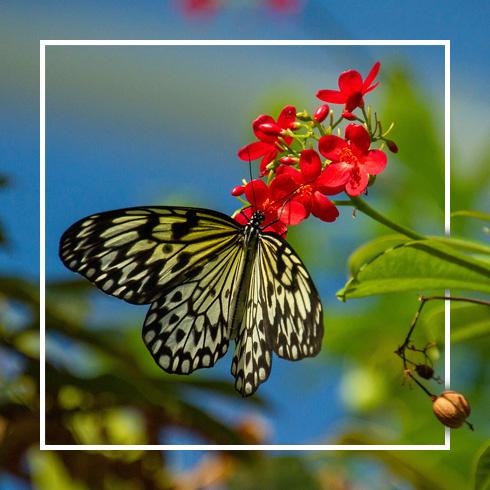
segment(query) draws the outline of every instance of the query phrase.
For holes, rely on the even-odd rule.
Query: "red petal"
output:
[[[332,188],[345,185],[349,179],[353,167],[351,164],[343,162],[329,164],[317,180],[316,187],[320,189],[320,186],[324,186]]]
[[[255,136],[260,140],[265,142],[272,143],[276,140],[276,136],[271,136],[263,132],[258,128],[263,124],[276,124],[274,120],[271,116],[267,115],[260,115],[253,121],[252,126]]]
[[[363,83],[363,85],[362,90],[364,94],[376,87],[374,86],[370,88],[371,83],[373,82],[377,75],[379,71],[380,67],[380,63],[378,60],[373,66]]]
[[[284,238],[285,238],[287,232],[287,228],[286,224],[281,221],[277,221],[277,218],[275,218],[271,221],[267,220],[265,222],[265,227],[262,228],[264,232],[272,232],[277,234]],[[267,224],[269,222],[272,224]]]
[[[323,221],[330,222],[334,222],[339,215],[339,212],[333,203],[325,196],[319,192],[314,192],[312,198],[311,202],[312,206],[312,213],[317,217]]]
[[[247,208],[240,210],[234,215],[234,219],[239,223],[243,225],[249,224],[248,223],[254,211],[252,207],[247,207]]]
[[[333,186],[317,185],[314,187],[320,192],[323,194],[331,196],[336,195],[342,192],[344,192],[345,188],[345,184],[337,186]]]
[[[347,120],[353,121],[357,119],[357,116],[354,114],[345,110],[344,110],[342,114],[342,117]]]
[[[342,104],[346,102],[346,96],[339,91],[333,90],[321,90],[317,92],[316,97],[326,102],[333,103],[337,103]]]
[[[362,159],[362,163],[364,168],[366,172],[372,175],[376,175],[382,172],[385,168],[387,163],[387,159],[386,155],[383,151],[379,150],[370,150],[367,156]]]
[[[277,120],[277,124],[282,128],[288,129],[290,128],[292,129],[296,120],[296,108],[293,106],[285,106],[281,112]]]
[[[368,174],[360,165],[357,172],[351,172],[350,177],[347,183],[345,188],[347,193],[351,196],[356,196],[360,194],[364,191],[368,184],[369,178]]]
[[[361,92],[356,92],[354,93],[348,97],[345,106],[345,112],[349,113],[353,111],[355,108],[364,106],[364,104]]]
[[[292,176],[295,181],[299,184],[301,184],[302,180],[300,171],[295,168],[288,165],[279,165],[281,166],[277,167],[275,171],[277,176],[285,174],[290,175]]]
[[[278,214],[281,221],[288,225],[297,225],[302,221],[309,216],[309,211],[302,203],[295,199],[292,199],[279,209],[279,213]]]
[[[362,92],[365,94],[366,94],[370,92],[376,88],[379,84],[379,82],[376,83],[367,89]]]
[[[279,174],[273,179],[270,185],[270,197],[273,203],[281,205],[283,201],[287,198],[291,197],[298,187],[299,186],[298,181],[301,177],[299,172],[295,170],[290,167],[285,168],[292,170],[294,173],[286,171]]]
[[[299,164],[304,181],[306,183],[314,181],[321,174],[322,166],[320,158],[316,151],[312,149],[308,149],[302,151],[300,155],[300,159]]]
[[[238,152],[238,156],[241,160],[246,161],[252,161],[258,159],[266,154],[271,151],[271,145],[260,141],[258,142],[252,143],[241,148]]]
[[[349,124],[345,129],[345,135],[346,139],[350,140],[351,146],[354,145],[359,152],[363,155],[368,153],[371,141],[368,131],[362,126],[357,124]]]
[[[342,73],[339,77],[338,82],[340,91],[346,95],[351,94],[355,92],[361,92],[363,84],[361,74],[355,70],[349,70]]]
[[[269,146],[269,148],[273,148],[272,151],[271,151],[264,156],[260,163],[259,170],[260,168],[260,176],[268,175],[269,171],[267,168],[267,165],[274,160],[277,155],[278,152],[275,146]]]
[[[259,179],[256,179],[249,182],[245,187],[245,195],[247,199],[252,205],[254,207],[259,209],[263,209],[263,205],[265,201],[269,196],[269,189],[263,181]]]
[[[344,139],[334,135],[328,135],[320,138],[318,146],[321,154],[328,159],[334,161],[338,161],[341,157],[341,151],[349,145]]]

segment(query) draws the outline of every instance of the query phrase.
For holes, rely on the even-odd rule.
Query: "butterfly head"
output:
[[[259,210],[255,210],[252,215],[248,224],[254,227],[259,228],[265,219],[265,213]]]

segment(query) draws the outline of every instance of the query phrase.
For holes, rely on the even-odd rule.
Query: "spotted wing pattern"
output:
[[[237,340],[237,345],[232,365],[232,373],[236,379],[236,389],[246,396],[253,394],[261,383],[267,380],[271,369],[272,351],[281,357],[290,360],[298,360],[316,355],[320,352],[323,335],[323,318],[321,302],[313,282],[303,263],[286,241],[274,234],[264,233],[260,235],[258,248],[253,268],[248,301],[245,314]]]
[[[268,337],[270,329],[269,319],[264,309],[266,298],[266,285],[272,278],[263,275],[265,271],[261,269],[261,261],[256,259],[260,251],[260,245],[252,268],[248,297],[242,322],[236,338],[236,346],[232,364],[231,371],[235,379],[235,388],[244,396],[252,395],[257,390],[258,386],[268,378],[271,370],[272,356],[271,342]]]
[[[244,228],[226,215],[210,210],[180,207],[138,207],[92,215],[72,225],[63,235],[60,242],[60,257],[68,268],[83,275],[104,292],[134,304],[151,304],[143,328],[143,339],[154,359],[165,370],[172,373],[187,374],[198,368],[213,366],[227,351],[234,317],[243,315],[236,337],[236,348],[232,363],[236,389],[244,396],[250,396],[269,377],[273,352],[286,359],[295,360],[316,355],[320,350],[323,331],[321,303],[314,285],[304,265],[289,245],[275,234],[260,233],[257,248],[252,254],[254,258],[245,271]],[[236,304],[240,284],[250,284],[244,309]],[[250,281],[241,282],[246,274],[250,274]]]
[[[227,351],[230,334],[229,330],[234,307],[233,303],[235,286],[238,279],[240,262],[244,249],[235,245],[228,247],[217,255],[211,258],[199,269],[193,269],[183,278],[183,282],[177,286],[166,289],[156,301],[152,303],[143,327],[143,339],[155,360],[167,372],[182,374],[188,374],[198,368],[213,366]]]
[[[225,215],[214,211],[180,207],[139,207],[96,214],[83,219],[71,226],[61,237],[59,254],[64,264],[70,269],[83,275],[104,292],[134,304],[149,304],[159,299],[162,289],[181,283],[183,275],[190,271],[197,272],[201,263],[207,258],[217,255],[235,243],[242,227]]]
[[[320,351],[323,335],[323,317],[321,301],[315,286],[307,270],[301,260],[287,242],[272,234],[265,233],[261,235],[259,255],[260,267],[267,281],[266,301],[261,305],[270,328],[270,338],[273,351],[281,357],[290,360],[296,360],[317,355]]]

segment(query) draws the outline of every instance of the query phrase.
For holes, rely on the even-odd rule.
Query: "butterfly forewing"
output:
[[[83,275],[106,293],[134,304],[147,304],[159,298],[162,288],[180,283],[182,277],[187,271],[192,270],[205,259],[219,253],[235,241],[241,227],[228,217],[216,212],[191,208],[167,207],[132,208],[98,214],[83,219],[71,226],[63,235],[60,242],[60,257],[68,268]]]

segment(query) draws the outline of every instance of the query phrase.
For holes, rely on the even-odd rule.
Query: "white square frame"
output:
[[[444,185],[445,235],[450,236],[450,40],[445,40],[40,40],[40,450],[207,450],[289,450],[302,451],[315,450],[319,451],[340,450],[450,450],[450,429],[445,427],[444,444],[393,445],[389,444],[363,445],[354,444],[338,445],[333,444],[247,445],[194,444],[190,445],[118,445],[96,444],[86,445],[46,444],[45,412],[46,404],[45,395],[46,379],[45,364],[46,360],[45,339],[46,330],[45,313],[45,288],[46,284],[45,267],[45,103],[45,67],[46,47],[51,46],[359,46],[444,46],[445,69],[444,82],[445,127],[444,132],[445,179]],[[445,364],[444,368],[445,390],[450,388],[450,300],[445,300]]]

